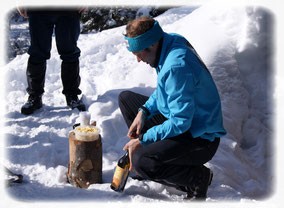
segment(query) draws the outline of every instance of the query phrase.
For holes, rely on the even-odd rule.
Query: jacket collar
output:
[[[169,40],[170,42],[170,39],[169,34],[168,34],[164,32],[163,38],[162,39],[160,43],[160,46],[158,60],[159,60],[156,68],[156,72],[159,73],[163,66],[170,47]]]

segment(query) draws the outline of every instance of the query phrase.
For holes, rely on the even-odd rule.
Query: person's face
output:
[[[156,60],[157,45],[154,45],[150,47],[138,52],[133,52],[133,53],[136,57],[138,62],[142,61],[148,64],[152,67],[154,67]]]

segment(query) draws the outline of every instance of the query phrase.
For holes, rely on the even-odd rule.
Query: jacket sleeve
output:
[[[194,80],[193,75],[188,68],[188,66],[175,66],[170,69],[162,78],[161,83],[164,83],[162,90],[164,90],[162,93],[166,100],[166,108],[168,112],[166,112],[168,120],[161,124],[153,127],[150,129],[143,135],[142,144],[145,144],[154,142],[178,135],[187,131],[190,127],[192,122],[193,116],[195,110],[194,95]]]

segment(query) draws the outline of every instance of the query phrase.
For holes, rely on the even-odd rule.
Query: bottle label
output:
[[[112,184],[115,188],[119,189],[126,183],[124,183],[128,175],[129,170],[129,166],[126,166],[124,169],[118,166],[116,166],[115,172],[113,178]]]

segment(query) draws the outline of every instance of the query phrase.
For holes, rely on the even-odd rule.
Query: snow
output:
[[[76,188],[66,182],[66,174],[69,158],[68,133],[79,118],[79,111],[67,109],[62,89],[59,70],[61,62],[56,49],[54,39],[51,58],[48,62],[45,87],[45,93],[43,97],[44,108],[30,116],[23,116],[19,110],[27,98],[25,90],[26,86],[25,73],[28,54],[20,55],[5,66],[5,89],[6,93],[5,124],[4,128],[5,140],[4,144],[5,154],[1,160],[2,164],[14,172],[23,174],[25,183],[5,188],[7,196],[12,202],[77,202],[90,202],[94,203],[107,202],[113,206],[124,206],[125,201],[130,204],[149,202],[172,202],[170,206],[182,206],[187,204],[183,199],[186,193],[149,181],[139,181],[129,178],[123,193],[116,193],[109,188],[117,160],[123,153],[122,147],[129,140],[126,136],[127,128],[118,107],[117,97],[120,92],[127,89],[148,95],[154,90],[156,81],[156,72],[144,63],[138,63],[133,55],[127,51],[123,35],[125,26],[91,34],[81,35],[78,44],[82,51],[80,56],[82,98],[87,105],[92,118],[101,130],[103,149],[103,184],[92,184],[88,189]],[[156,18],[166,32],[174,32],[184,35],[192,44],[207,65],[213,76],[219,90],[222,102],[224,121],[228,134],[222,138],[218,152],[212,160],[206,164],[215,174],[208,192],[207,202],[259,202],[267,200],[273,194],[275,179],[272,162],[275,156],[274,147],[273,107],[274,103],[273,84],[274,67],[272,63],[273,57],[273,47],[272,15],[270,11],[260,7],[239,7],[205,5],[198,7],[180,7],[172,9]]]

